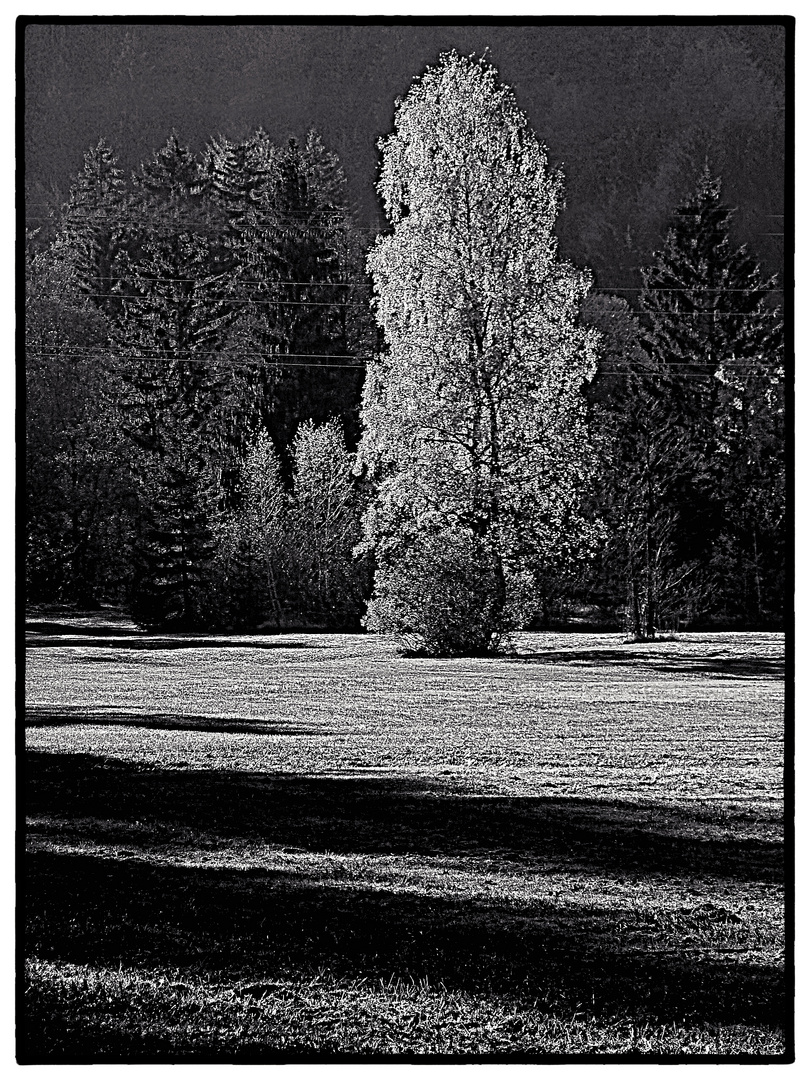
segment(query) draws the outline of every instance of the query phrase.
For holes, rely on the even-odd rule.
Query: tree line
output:
[[[553,228],[565,195],[539,141],[490,64],[449,54],[414,83],[382,148],[381,196],[391,228],[373,241],[358,227],[338,160],[313,130],[303,144],[276,145],[261,129],[237,143],[217,137],[196,155],[175,135],[128,179],[104,139],[91,149],[51,232],[26,236],[26,373],[27,591],[32,602],[121,603],[142,626],[191,629],[315,626],[377,629],[438,652],[488,651],[520,626],[549,624],[577,613],[648,639],[670,624],[779,625],[784,593],[785,531],[783,330],[777,285],[731,237],[732,211],[723,204],[719,180],[704,170],[628,299],[610,295],[559,256]]]
[[[26,312],[28,537],[29,587],[32,599],[61,596],[85,603],[107,597],[125,601],[137,621],[154,626],[243,626],[289,609],[332,623],[358,618],[362,568],[350,561],[354,538],[348,522],[356,499],[345,442],[357,439],[363,366],[373,338],[363,271],[363,243],[347,209],[341,167],[313,131],[304,143],[277,147],[259,130],[241,144],[215,139],[196,157],[174,136],[126,182],[110,147],[102,140],[87,153],[54,239],[45,246],[28,245]],[[258,555],[259,536],[282,527],[271,548],[280,560],[269,569],[270,546]]]

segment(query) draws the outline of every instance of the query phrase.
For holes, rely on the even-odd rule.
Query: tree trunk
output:
[[[655,583],[655,573],[652,554],[652,542],[653,496],[649,438],[645,444],[646,462],[646,473],[647,501],[645,531],[645,567],[646,589],[646,602],[644,636],[645,640],[653,640],[655,636],[655,610],[656,606]]]
[[[635,573],[631,571],[632,577],[631,583],[632,597],[633,638],[637,640],[642,640],[642,634],[638,587],[638,581]]]
[[[762,611],[761,580],[759,561],[758,542],[758,531],[755,524],[753,532],[753,561],[755,592],[756,606],[756,617],[757,621],[761,621]]]

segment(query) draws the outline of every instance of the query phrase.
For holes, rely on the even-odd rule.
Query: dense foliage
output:
[[[380,191],[394,231],[378,240],[367,261],[375,284],[375,310],[388,347],[368,372],[364,402],[364,432],[358,457],[377,487],[365,520],[366,543],[377,555],[378,571],[369,627],[418,637],[431,652],[487,651],[531,617],[537,574],[563,568],[594,540],[594,531],[579,515],[579,496],[588,478],[588,443],[581,385],[593,370],[594,336],[577,324],[577,308],[589,285],[586,277],[558,259],[553,229],[561,198],[561,179],[549,169],[544,150],[490,64],[447,54],[415,84],[396,112],[394,133],[384,140]]]
[[[720,183],[704,169],[692,194],[677,208],[662,248],[643,272],[636,317],[624,302],[602,296],[586,315],[600,330],[604,342],[602,368],[594,383],[593,414],[602,440],[605,465],[598,493],[598,512],[608,526],[608,545],[592,580],[607,601],[624,598],[628,626],[635,638],[651,638],[661,626],[714,619],[738,626],[779,626],[784,599],[785,525],[785,369],[782,319],[775,279],[766,277],[748,250],[734,245],[730,236],[731,210],[721,202]]]
[[[345,546],[360,526],[345,436],[356,442],[363,355],[369,346],[362,262],[362,246],[347,207],[340,165],[313,131],[303,145],[275,146],[261,130],[239,144],[215,140],[197,157],[175,135],[126,182],[111,149],[103,139],[89,151],[59,220],[56,240],[44,245],[31,237],[26,311],[29,592],[31,599],[120,600],[144,626],[192,628],[251,624],[271,616],[357,623],[359,600],[333,597],[337,579],[313,587],[300,550],[284,599],[267,607],[266,552],[233,574],[234,551],[255,546],[256,483],[242,478],[256,472],[256,452],[274,452],[280,461],[278,481],[289,495],[295,462],[307,445],[327,431],[332,465],[353,495],[344,497],[340,524],[330,521],[317,534],[322,548],[333,524]],[[293,520],[284,523],[288,546],[292,546]]]

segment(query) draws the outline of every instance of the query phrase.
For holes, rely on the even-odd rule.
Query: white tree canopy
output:
[[[358,459],[377,483],[377,496],[366,518],[366,539],[382,559],[423,530],[463,529],[488,540],[500,574],[520,571],[556,557],[583,534],[572,524],[579,493],[587,471],[587,439],[581,385],[594,372],[596,335],[577,324],[577,310],[590,284],[588,276],[559,260],[553,229],[562,198],[562,177],[549,169],[546,153],[514,99],[488,62],[450,53],[415,82],[405,99],[397,102],[394,132],[380,142],[383,158],[379,188],[393,231],[378,240],[367,261],[374,283],[377,320],[384,330],[387,352],[370,366],[364,394],[364,432]]]

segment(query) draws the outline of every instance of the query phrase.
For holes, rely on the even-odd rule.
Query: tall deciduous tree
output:
[[[359,460],[378,486],[365,520],[366,542],[376,553],[377,577],[367,625],[376,630],[412,633],[432,652],[490,651],[531,612],[536,576],[576,558],[593,535],[578,513],[579,495],[590,468],[582,386],[593,371],[595,336],[577,323],[578,306],[589,286],[588,276],[559,260],[553,229],[562,201],[562,178],[549,168],[545,151],[490,63],[450,53],[418,79],[396,109],[394,132],[383,140],[380,191],[393,232],[379,240],[367,260],[375,285],[376,313],[388,347],[367,373]]]

